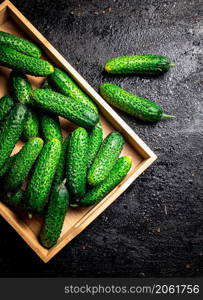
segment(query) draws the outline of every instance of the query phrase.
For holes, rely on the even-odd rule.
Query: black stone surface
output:
[[[13,2],[22,12],[59,51],[83,76],[97,90],[99,84],[108,81],[118,84],[130,91],[151,99],[162,105],[166,112],[176,116],[175,120],[167,120],[151,125],[142,123],[124,114],[119,113],[135,131],[155,152],[159,158],[148,170],[137,179],[125,193],[87,228],[47,264],[43,263],[3,219],[0,219],[0,276],[9,277],[39,277],[112,277],[180,277],[199,276],[203,274],[203,223],[203,103],[201,97],[201,78],[202,74],[201,43],[202,24],[200,18],[200,0],[180,1],[164,0],[111,1],[107,0],[83,1],[53,1],[31,0],[27,1],[13,0]],[[106,60],[115,56],[135,53],[150,53],[166,55],[177,65],[167,73],[157,78],[142,78],[134,76],[117,77],[109,76],[102,71]]]

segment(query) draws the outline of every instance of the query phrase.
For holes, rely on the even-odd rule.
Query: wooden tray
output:
[[[145,170],[149,167],[156,158],[156,156],[140,138],[136,134],[82,77],[57,51],[17,9],[10,1],[4,1],[0,6],[0,30],[12,33],[18,36],[22,36],[33,41],[43,49],[44,55],[53,65],[60,67],[71,75],[82,89],[96,102],[100,109],[101,116],[105,137],[111,130],[117,130],[125,137],[126,143],[121,155],[130,155],[133,159],[133,165],[131,170],[124,180],[97,205],[87,208],[69,209],[67,214],[65,220],[61,235],[56,245],[48,250],[41,246],[38,240],[38,234],[41,228],[42,220],[36,217],[30,220],[17,214],[1,202],[0,205],[0,214],[9,223],[44,262],[47,262],[77,235],[83,230],[100,214],[127,189],[130,184]],[[7,91],[7,80],[11,69],[0,67],[0,80],[1,84],[0,93],[1,98]],[[62,118],[60,118],[63,130],[63,134],[66,135],[74,128],[74,125]],[[33,88],[39,87],[45,78],[29,76]],[[13,152],[17,153],[24,143],[18,142]]]

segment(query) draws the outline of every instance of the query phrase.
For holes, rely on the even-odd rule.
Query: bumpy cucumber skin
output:
[[[32,75],[35,76],[47,76],[53,72],[54,71],[54,67],[47,61],[38,58],[30,57],[19,52],[13,49],[5,47],[6,46],[1,46],[0,49],[0,65],[7,67],[19,72]]]
[[[4,96],[0,99],[0,123],[10,111],[13,107],[14,103],[13,99],[8,95]]]
[[[18,191],[10,192],[4,192],[1,196],[1,200],[6,204],[12,207],[17,208],[26,209],[26,207],[24,207],[23,200],[24,191],[20,189],[16,190]]]
[[[98,115],[86,105],[82,104],[73,98],[65,96],[59,93],[46,89],[36,89],[30,93],[33,100],[33,104],[52,113],[54,113],[68,119],[78,125],[85,128],[91,128],[95,126],[99,119]]]
[[[102,125],[100,121],[99,121],[93,129],[89,132],[88,149],[88,169],[90,168],[94,160],[94,159],[100,148],[103,140],[103,134]]]
[[[40,241],[43,246],[47,248],[49,248],[56,244],[59,237],[61,233],[62,228],[67,211],[69,203],[69,195],[64,183],[62,184],[54,187],[54,188],[51,195],[50,200],[42,229],[40,233]]]
[[[133,116],[144,121],[152,122],[159,121],[162,117],[163,113],[163,109],[157,104],[145,98],[140,97],[131,93],[130,93],[116,85],[109,83],[105,83],[101,85],[100,86],[100,92],[102,96],[108,103]]]
[[[92,205],[98,202],[103,199],[106,195],[118,185],[128,173],[132,165],[132,160],[129,156],[126,156],[119,158],[106,179],[101,183],[88,192],[84,197],[79,200],[79,206],[87,206]]]
[[[18,73],[14,71],[12,71],[9,78],[10,84],[11,95],[15,101],[18,101],[23,104],[26,104],[31,102],[30,96],[30,92],[32,89],[31,85],[26,76],[26,75]]]
[[[111,170],[115,164],[122,150],[122,148],[124,144],[124,140],[121,134],[117,132],[111,132],[104,140],[96,156],[90,169],[89,169],[87,178],[88,182],[91,186],[95,186],[101,183],[108,175]]]
[[[42,129],[43,136],[46,142],[47,142],[53,139],[54,138],[59,139],[62,143],[62,136],[61,129],[59,121],[59,117],[55,115],[48,113],[42,113],[40,116],[41,129]]]
[[[3,45],[12,48],[29,56],[31,56],[39,58],[41,55],[42,54],[40,49],[34,44],[29,41],[11,34],[9,33],[4,32],[0,31],[0,46]]]
[[[4,176],[8,171],[9,170],[14,158],[16,155],[14,155],[12,156],[7,158],[3,166],[0,170],[0,177]]]
[[[61,153],[60,157],[55,174],[52,186],[54,187],[55,186],[61,184],[64,179],[65,179],[66,175],[66,163],[67,149],[69,142],[69,136],[63,141],[62,146]]]
[[[0,142],[0,167],[1,169],[6,160],[10,155],[23,130],[26,121],[27,115],[27,109],[24,105],[19,103],[20,104],[15,104],[13,108],[10,112],[1,129]]]
[[[39,154],[42,149],[44,143],[42,139],[38,137],[34,138],[31,138],[23,147],[17,155],[12,164],[12,168],[10,168],[10,171],[5,180],[5,188],[8,190],[12,191],[18,188],[23,182],[26,178],[33,165]]]
[[[48,77],[48,79],[50,83],[54,88],[57,92],[61,93],[66,96],[69,96],[90,107],[90,109],[91,109],[97,113],[98,113],[98,110],[96,106],[92,101],[78,86],[73,79],[70,78],[67,73],[59,69],[55,68],[54,72]]]
[[[41,215],[43,214],[45,206],[47,202],[52,183],[61,152],[61,142],[57,139],[53,139],[45,144],[36,162],[31,179],[28,185],[27,189],[25,193],[25,200],[26,204],[30,211],[35,212]]]
[[[39,131],[39,120],[38,116],[34,110],[33,109],[29,109],[28,111],[28,115],[27,120],[24,127],[23,131],[23,135],[27,140],[38,135]]]
[[[67,167],[66,170],[67,174],[66,179],[67,177],[67,186],[70,193],[75,199],[84,195],[86,191],[86,186],[87,166],[88,144],[88,135],[87,131],[83,128],[78,128],[72,132],[70,136],[68,145],[67,154],[67,159],[66,163]]]
[[[110,73],[115,74],[142,74],[155,75],[169,70],[171,63],[169,59],[167,57],[158,55],[134,55],[129,56],[122,56],[110,59],[110,60],[106,62],[105,66],[105,70]]]
[[[46,89],[53,90],[50,84],[49,85],[48,79],[45,79],[45,80],[42,85],[41,87],[42,89]]]

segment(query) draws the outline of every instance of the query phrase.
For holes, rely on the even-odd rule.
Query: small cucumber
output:
[[[41,127],[44,139],[45,139],[45,142],[49,142],[48,141],[53,139],[54,138],[59,139],[62,143],[62,136],[60,124],[59,119],[59,117],[50,113],[46,113],[46,112],[40,114],[40,119]]]
[[[23,198],[24,192],[22,189],[18,189],[17,191],[11,192],[6,192],[2,193],[1,198],[2,201],[6,204],[14,208],[18,208],[25,209],[23,202]]]
[[[105,83],[101,85],[100,86],[100,92],[102,96],[108,103],[117,108],[135,117],[144,121],[153,122],[158,121],[163,118],[172,118],[175,116],[168,115],[163,113],[163,109],[157,104],[145,98],[143,98],[128,92],[118,86],[111,83]]]
[[[16,155],[14,155],[12,156],[7,158],[3,166],[0,170],[0,177],[4,176],[9,170],[12,164],[13,160]]]
[[[2,168],[7,159],[10,155],[23,130],[26,121],[27,115],[27,108],[22,104],[19,103],[14,105],[8,116],[3,124],[1,128],[0,141],[0,169]]]
[[[46,143],[43,148],[36,162],[31,179],[28,184],[27,189],[25,193],[25,201],[27,206],[31,212],[35,212],[39,214],[43,214],[45,206],[47,202],[55,172],[57,167],[61,152],[61,142],[57,139],[53,139]]]
[[[4,46],[0,46],[0,65],[3,66],[10,68],[21,73],[28,74],[35,76],[47,76],[53,72],[54,68],[49,62],[42,59],[31,57],[21,53],[13,49]]]
[[[17,101],[18,101],[23,104],[26,104],[31,102],[30,95],[30,93],[32,89],[31,85],[26,76],[26,75],[18,73],[19,72],[12,71],[10,74],[9,80],[10,82],[10,86],[11,94],[14,100]]]
[[[29,109],[28,111],[28,115],[27,120],[24,127],[23,131],[23,135],[27,140],[33,137],[34,137],[38,136],[39,130],[39,119],[36,112],[32,109]]]
[[[40,49],[34,44],[29,41],[6,32],[0,31],[0,46],[3,45],[12,48],[29,56],[31,56],[39,58],[41,55],[42,54]]]
[[[66,163],[67,167],[66,170],[67,174],[66,179],[67,177],[67,186],[70,193],[74,198],[80,197],[84,195],[86,190],[87,163],[88,147],[88,135],[87,131],[83,128],[76,128],[71,134],[69,140],[67,152],[67,159]]]
[[[154,75],[159,74],[163,72],[168,71],[170,67],[174,65],[170,61],[167,57],[158,55],[154,55],[148,54],[150,55],[138,55],[122,56],[110,59],[110,60],[106,62],[105,66],[105,70],[109,73],[116,74],[141,74]]]
[[[59,69],[55,68],[54,72],[48,77],[48,79],[50,83],[54,88],[57,92],[61,93],[66,96],[69,96],[86,105],[90,107],[90,109],[98,113],[98,110],[96,106],[92,101],[78,86],[75,82],[68,74],[63,71]]]
[[[103,139],[103,134],[102,125],[100,121],[99,121],[93,129],[89,132],[88,147],[88,169],[90,168],[98,151],[101,146]]]
[[[119,158],[106,179],[101,183],[95,187],[91,190],[82,198],[78,201],[79,206],[87,206],[92,205],[100,201],[122,181],[129,171],[132,165],[132,160],[129,156],[125,156],[120,158]]]
[[[122,150],[122,148],[124,144],[124,140],[121,134],[117,132],[111,132],[104,140],[97,154],[91,167],[88,172],[88,176],[87,179],[89,184],[93,186],[95,186],[101,183],[108,175],[111,170],[115,164]]]
[[[43,109],[61,116],[69,120],[82,127],[91,128],[95,126],[99,119],[98,113],[96,113],[87,106],[79,102],[73,98],[65,96],[59,93],[46,89],[36,89],[30,93],[32,93],[32,97],[34,101],[33,104]]]
[[[0,123],[10,111],[13,107],[14,106],[14,102],[12,98],[8,95],[4,96],[0,99]]]
[[[62,146],[61,153],[59,161],[55,174],[53,182],[53,186],[59,185],[65,178],[66,176],[66,163],[67,149],[69,142],[69,136],[63,141]]]
[[[64,221],[66,213],[67,213],[69,202],[69,196],[68,191],[65,186],[64,182],[60,185],[55,186],[50,197],[50,200],[44,222],[40,234],[40,241],[43,246],[47,248],[49,248],[56,244],[58,239],[60,236]]]
[[[10,171],[5,180],[5,188],[8,190],[12,191],[18,188],[23,182],[26,178],[34,163],[43,147],[43,141],[41,138],[35,137],[37,138],[31,138],[22,148],[18,153],[16,157],[12,163],[12,168],[10,168]]]

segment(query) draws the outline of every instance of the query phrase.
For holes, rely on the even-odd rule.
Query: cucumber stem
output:
[[[62,187],[65,186],[67,179],[65,178],[59,186],[60,189]]]
[[[164,118],[175,118],[175,116],[166,114],[163,113],[161,118],[163,119]]]
[[[175,67],[177,65],[175,63],[171,63],[170,66],[171,67]]]

